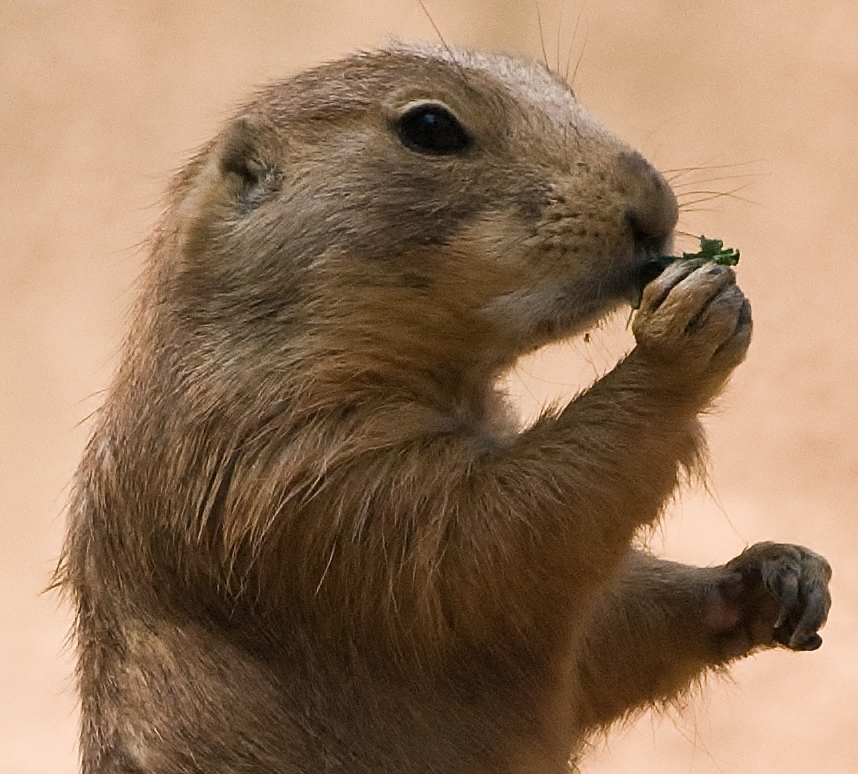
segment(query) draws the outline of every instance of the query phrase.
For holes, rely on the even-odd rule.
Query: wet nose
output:
[[[628,198],[626,218],[637,251],[658,253],[663,251],[669,243],[678,218],[678,208],[675,196],[663,176],[638,153],[633,151],[627,151],[620,154],[619,164],[620,186]]]

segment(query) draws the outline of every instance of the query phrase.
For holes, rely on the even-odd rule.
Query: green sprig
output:
[[[700,236],[700,250],[696,253],[691,253],[683,252],[681,258],[685,260],[698,259],[702,259],[706,261],[711,261],[721,265],[730,266],[734,266],[738,264],[740,256],[739,250],[731,248],[723,248],[723,240],[713,239],[709,239],[704,236]],[[675,258],[672,260],[679,260]]]

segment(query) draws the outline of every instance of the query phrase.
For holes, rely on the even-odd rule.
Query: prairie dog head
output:
[[[174,188],[172,211],[162,232],[161,286],[170,307],[181,311],[181,324],[222,343],[241,340],[246,351],[256,342],[271,359],[292,363],[301,355],[332,364],[349,362],[342,373],[420,373],[449,381],[494,375],[528,350],[586,328],[630,295],[635,273],[650,251],[668,250],[677,215],[675,199],[664,179],[637,154],[594,121],[579,105],[569,85],[541,65],[499,55],[485,55],[428,46],[394,46],[312,69],[261,91],[187,169]]]

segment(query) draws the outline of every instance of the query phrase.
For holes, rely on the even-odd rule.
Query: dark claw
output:
[[[737,327],[741,327],[750,323],[752,319],[752,314],[750,302],[745,299],[737,323]]]
[[[823,588],[815,587],[807,596],[805,603],[805,610],[790,639],[788,646],[794,649],[811,650],[818,648],[822,641],[817,632],[826,620],[829,606],[829,600],[827,592]]]
[[[822,637],[815,631],[801,631],[797,630],[791,634],[787,629],[781,628],[776,628],[773,633],[773,637],[774,641],[783,646],[795,651],[810,651],[818,649],[822,644]]]
[[[794,636],[789,645],[790,649],[801,651],[812,651],[817,649],[821,646],[823,641],[821,636],[817,633],[813,633],[801,642],[796,642]]]
[[[821,646],[823,641],[821,636],[816,632],[803,633],[795,632],[791,636],[783,630],[775,630],[774,638],[777,643],[795,651],[812,651],[817,649]]]
[[[777,595],[778,591],[781,601],[781,605],[779,614],[774,626],[777,629],[782,627],[790,618],[798,605],[799,597],[799,581],[798,576],[791,571],[787,571],[779,577],[774,580],[780,580],[779,588],[772,589]]]

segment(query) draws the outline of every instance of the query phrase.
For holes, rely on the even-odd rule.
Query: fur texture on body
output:
[[[585,329],[627,299],[648,255],[669,250],[677,213],[674,196],[658,172],[584,113],[568,85],[541,66],[505,57],[405,46],[360,55],[306,72],[260,91],[177,178],[156,238],[123,360],[76,478],[60,582],[76,603],[84,774],[342,773],[545,774],[564,771],[589,734],[640,708],[671,699],[703,672],[766,645],[813,649],[828,609],[828,564],[804,548],[771,544],[757,545],[722,567],[701,569],[659,560],[630,548],[635,530],[655,522],[682,475],[699,457],[703,438],[696,416],[709,406],[751,341],[750,309],[729,268],[691,262],[673,266],[648,286],[633,327],[638,345],[617,367],[567,406],[521,431],[493,385],[527,351]]]

